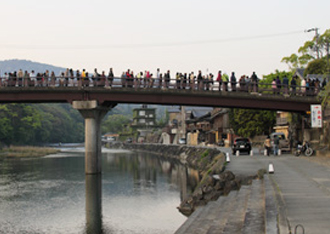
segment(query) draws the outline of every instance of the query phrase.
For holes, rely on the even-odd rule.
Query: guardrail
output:
[[[145,78],[129,78],[115,77],[111,78],[107,77],[96,77],[98,78],[90,77],[86,78],[78,77],[42,77],[25,78],[9,77],[0,77],[0,88],[15,88],[50,87],[54,88],[59,87],[76,87],[80,88],[95,87],[99,88],[101,87],[111,89],[120,89],[124,88],[137,90],[144,89],[180,90],[192,90],[218,92],[235,92],[276,95],[295,96],[315,96],[319,93],[320,89],[319,87],[311,87],[295,85],[288,85],[290,86],[283,85],[274,87],[274,84],[244,82],[238,82],[234,84],[214,81],[210,80],[200,80],[202,81],[194,80],[171,79]]]

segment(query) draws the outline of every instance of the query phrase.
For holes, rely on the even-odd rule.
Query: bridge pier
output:
[[[100,106],[96,100],[89,100],[87,101],[73,101],[72,104],[73,108],[77,109],[85,119],[85,174],[101,174],[101,135],[100,128],[101,122],[106,113],[116,105],[104,106]]]

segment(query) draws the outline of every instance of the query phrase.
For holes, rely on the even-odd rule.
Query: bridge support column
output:
[[[101,135],[100,128],[101,122],[106,113],[114,106],[99,106],[97,100],[93,100],[89,101],[73,101],[72,106],[79,111],[85,120],[85,174],[97,174],[101,173]]]

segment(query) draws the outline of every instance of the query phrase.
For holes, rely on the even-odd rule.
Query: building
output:
[[[131,125],[131,126],[133,129],[144,128],[142,129],[154,128],[156,125],[156,109],[154,108],[148,108],[147,105],[142,105],[142,107],[133,109],[133,121]]]
[[[276,126],[274,127],[274,131],[277,132],[281,132],[285,134],[286,138],[290,137],[289,136],[289,122],[288,120],[289,114],[288,112],[284,112],[278,111],[276,114]]]
[[[224,141],[225,145],[229,147],[231,140],[232,136],[229,124],[229,114],[228,109],[218,108],[212,108],[209,110],[195,110],[193,109],[190,113],[189,117],[186,121],[187,127],[187,143],[192,145],[205,144],[217,144],[221,141]]]
[[[157,127],[156,122],[156,108],[150,108],[149,109],[147,105],[142,105],[142,107],[133,109],[133,121],[131,125],[132,129],[137,132],[137,137],[135,140],[138,142],[145,142],[147,135],[153,131],[153,129]]]

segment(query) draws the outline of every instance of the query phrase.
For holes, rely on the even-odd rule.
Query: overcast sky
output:
[[[87,0],[2,0],[0,4],[1,13],[0,60],[13,59],[26,59],[58,66],[80,69],[84,68],[91,72],[96,68],[107,71],[113,66],[116,75],[129,68],[135,72],[147,70],[154,72],[158,66],[163,73],[169,68],[172,73],[198,71],[215,73],[219,70],[230,72],[235,71],[238,76],[245,74],[250,76],[253,70],[260,76],[273,72],[277,69],[288,70],[288,66],[280,62],[282,58],[296,52],[304,42],[313,38],[315,32],[305,33],[306,29],[318,27],[321,34],[330,27],[330,0],[234,0],[230,1],[216,0]]]

